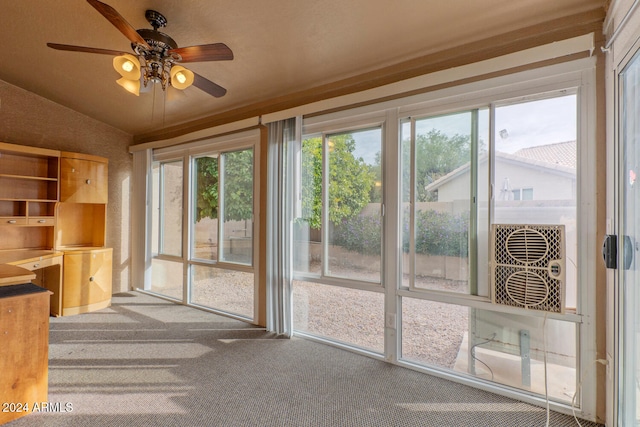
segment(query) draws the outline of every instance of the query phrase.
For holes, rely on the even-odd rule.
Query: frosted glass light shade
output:
[[[116,82],[126,90],[131,93],[137,96],[139,96],[140,90],[140,81],[139,79],[133,80],[123,77],[119,79]]]
[[[179,65],[174,65],[171,69],[170,75],[171,77],[171,84],[174,88],[178,89],[183,90],[192,85],[194,78],[194,73],[187,69]]]
[[[135,80],[140,78],[141,73],[140,68],[140,63],[138,59],[133,55],[129,54],[122,54],[122,55],[114,57],[113,62],[113,66],[116,71],[124,78],[131,80]]]

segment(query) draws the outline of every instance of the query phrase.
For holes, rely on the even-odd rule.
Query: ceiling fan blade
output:
[[[131,42],[140,44],[150,49],[149,45],[147,43],[127,21],[112,7],[97,0],[86,0],[92,6],[100,13],[113,25],[131,41]]]
[[[168,51],[170,54],[175,53],[179,54],[182,58],[181,62],[215,61],[228,60],[232,60],[234,56],[230,48],[223,43],[215,43],[213,44],[191,46],[173,49]]]
[[[193,85],[205,92],[215,97],[222,97],[227,93],[226,89],[218,85],[203,77],[196,73],[194,73],[194,78]]]
[[[96,48],[79,46],[62,44],[52,43],[47,43],[47,46],[54,49],[66,51],[70,51],[90,53],[103,54],[116,56],[121,55],[125,52],[115,50]]]

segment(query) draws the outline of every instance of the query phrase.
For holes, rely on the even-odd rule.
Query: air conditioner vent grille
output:
[[[492,298],[494,303],[499,304],[538,310],[560,313],[564,312],[564,225],[544,225],[538,226],[510,224],[495,224],[493,228],[492,257]]]
[[[509,255],[517,261],[525,263],[532,263],[541,261],[546,256],[549,247],[549,243],[543,234],[536,230],[532,229],[520,229],[515,231],[506,238],[506,249]]]

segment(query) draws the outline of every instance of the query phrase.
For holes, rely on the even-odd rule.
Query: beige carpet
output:
[[[545,426],[546,415],[543,409],[304,339],[278,339],[263,330],[241,322],[132,292],[115,295],[112,307],[95,313],[51,319],[49,400],[54,411],[34,413],[5,425],[9,427],[38,426],[84,427],[153,426],[359,426],[456,426]],[[577,426],[572,417],[552,412],[550,426]],[[582,420],[582,426],[596,426]]]

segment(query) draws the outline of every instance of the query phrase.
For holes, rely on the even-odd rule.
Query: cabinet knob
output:
[[[43,219],[41,219],[37,221],[39,222],[37,223],[44,223],[47,221]]]
[[[33,265],[33,268],[36,269],[39,267],[39,264],[37,263]]]
[[[87,183],[85,184],[90,184],[91,182],[90,178],[89,180],[88,178],[85,182]]]
[[[15,224],[16,222],[16,220],[8,220],[7,222],[10,224]]]
[[[93,282],[94,280],[94,276],[90,276],[89,279],[90,282]]]

